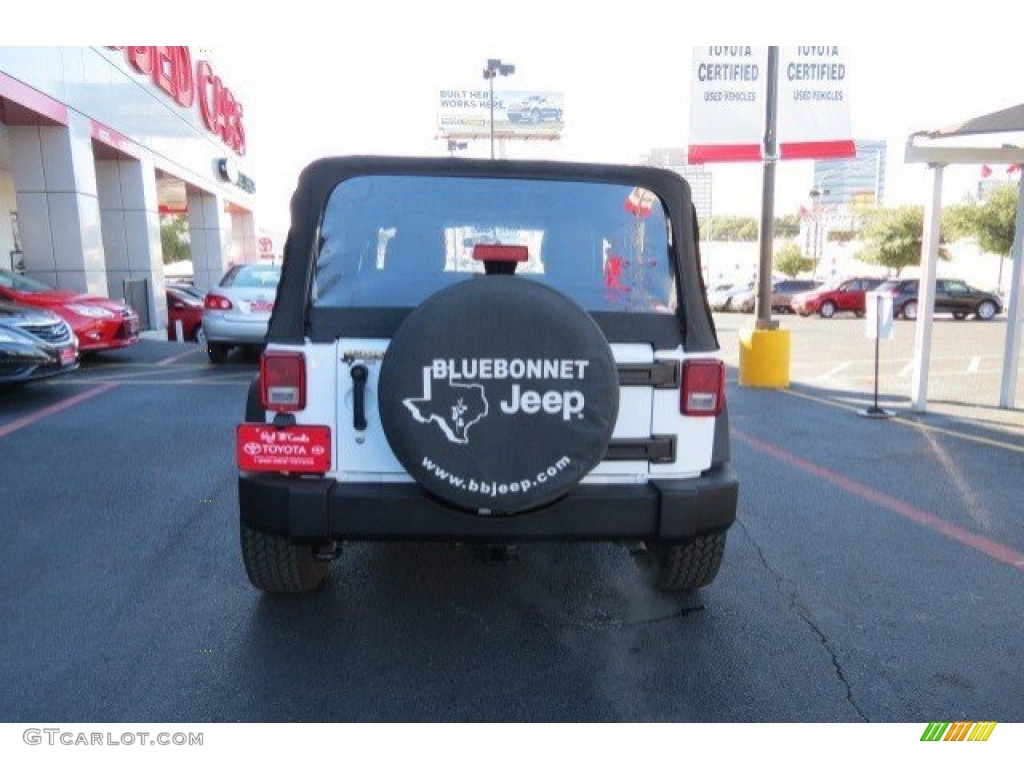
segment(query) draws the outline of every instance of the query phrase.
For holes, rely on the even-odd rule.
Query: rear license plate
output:
[[[60,365],[64,366],[72,364],[76,358],[75,350],[71,347],[64,347],[59,350]]]
[[[268,313],[273,310],[274,303],[271,301],[255,301],[250,304],[252,312],[263,312]]]
[[[237,427],[237,445],[236,449],[238,468],[243,471],[277,471],[315,473],[326,473],[331,465],[330,427],[299,425],[280,429],[271,425],[257,424],[242,424]]]

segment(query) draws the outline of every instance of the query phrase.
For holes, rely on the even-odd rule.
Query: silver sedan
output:
[[[207,342],[209,358],[214,363],[224,363],[233,346],[252,346],[263,345],[280,277],[280,266],[255,263],[234,266],[224,276],[217,287],[210,290],[205,297],[202,323]]]

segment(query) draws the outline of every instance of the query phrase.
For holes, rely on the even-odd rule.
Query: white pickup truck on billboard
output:
[[[494,91],[494,135],[498,138],[559,138],[564,127],[564,94],[560,92],[540,91]],[[439,90],[438,129],[440,138],[465,139],[487,138],[490,134],[491,107],[489,90],[482,88],[461,88]]]

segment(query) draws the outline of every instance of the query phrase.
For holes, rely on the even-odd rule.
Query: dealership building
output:
[[[243,101],[200,48],[134,46],[130,47],[0,47],[0,268],[14,270],[61,289],[125,299],[137,309],[144,327],[163,328],[167,320],[160,224],[162,215],[187,216],[195,285],[203,289],[215,284],[230,264],[260,259],[261,250],[253,216],[256,183],[247,174]]]

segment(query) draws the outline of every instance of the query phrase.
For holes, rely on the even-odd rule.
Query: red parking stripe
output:
[[[740,430],[730,428],[732,435],[760,451],[809,473],[841,489],[888,510],[974,549],[999,562],[1024,571],[1024,553],[1012,549],[966,529],[940,517],[830,470],[807,461],[775,445],[758,439]]]
[[[86,400],[115,388],[117,383],[107,383],[83,392],[32,413],[0,427],[0,437],[4,437],[20,429],[33,424],[53,414],[74,406]]]

